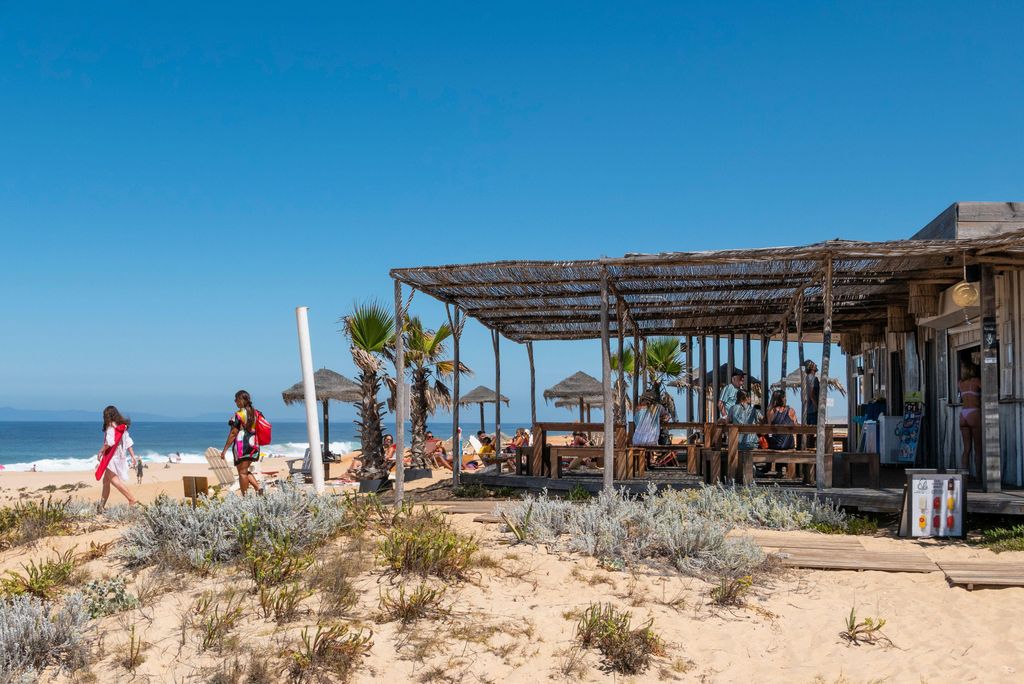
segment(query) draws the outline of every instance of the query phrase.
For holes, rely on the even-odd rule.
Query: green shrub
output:
[[[470,484],[459,485],[453,488],[452,495],[458,498],[486,498],[490,496],[490,491],[481,484],[474,483]]]
[[[432,575],[445,579],[464,579],[473,564],[473,558],[478,548],[476,540],[460,534],[455,531],[442,513],[424,509],[398,519],[394,527],[387,531],[380,545],[380,554],[388,570],[396,574],[414,574],[422,576]]]
[[[279,625],[293,620],[298,616],[301,601],[311,595],[312,591],[305,589],[296,581],[278,586],[260,586],[258,594],[262,617],[275,620]]]
[[[190,627],[198,632],[201,651],[215,648],[219,651],[223,649],[227,637],[242,618],[244,596],[233,591],[229,591],[219,595],[209,591],[203,593],[193,604],[185,619],[184,627]]]
[[[254,582],[259,587],[277,585],[302,573],[314,563],[314,557],[311,552],[301,549],[294,534],[286,530],[271,530],[267,534],[263,525],[253,519],[245,519],[239,524],[238,538],[242,550],[243,562]]]
[[[981,531],[981,544],[995,552],[1012,551],[1024,551],[1024,524],[1020,524],[1009,527],[995,527]]]
[[[577,482],[569,491],[567,495],[567,499],[572,502],[582,502],[590,500],[593,497],[589,490]]]
[[[444,588],[431,588],[425,583],[420,583],[412,592],[407,595],[404,586],[399,586],[398,592],[386,592],[382,589],[380,594],[379,605],[384,620],[397,620],[406,624],[441,612],[441,605],[445,592]]]
[[[721,577],[718,585],[713,588],[710,593],[711,600],[715,605],[722,606],[742,606],[744,602],[743,597],[751,587],[753,582],[752,577],[748,576],[740,577],[727,577]]]
[[[590,648],[598,650],[603,656],[607,667],[617,673],[626,675],[641,674],[649,667],[652,656],[665,655],[664,643],[652,629],[653,619],[638,628],[631,627],[631,614],[627,611],[619,611],[611,604],[600,604],[594,603],[587,608],[577,623],[575,639],[582,648]]]
[[[7,596],[14,596],[26,594],[46,599],[51,599],[57,596],[69,585],[75,583],[79,578],[73,548],[54,559],[37,564],[33,561],[22,565],[25,574],[7,570],[7,576],[0,581],[0,591]]]
[[[0,549],[30,542],[43,537],[67,534],[71,532],[74,516],[70,510],[71,497],[61,500],[48,497],[44,500],[19,501],[12,507],[0,508]]]
[[[20,596],[10,599],[0,599],[0,682],[9,683],[33,682],[42,668],[55,664],[61,669],[72,670],[84,666],[89,652],[89,635],[86,629],[88,618],[82,597],[72,594],[59,607],[51,602],[31,596]]]
[[[892,645],[891,640],[880,631],[886,623],[886,619],[868,617],[862,620],[858,620],[853,606],[845,621],[846,629],[840,632],[840,636],[852,645],[858,646],[862,644],[872,645],[879,643],[886,645]]]
[[[315,633],[311,633],[309,627],[303,628],[299,645],[286,653],[287,663],[284,671],[291,683],[298,684],[324,680],[332,676],[346,682],[358,665],[360,658],[368,655],[373,645],[372,632],[361,629],[357,632],[350,632],[348,626],[337,624],[317,624]]]

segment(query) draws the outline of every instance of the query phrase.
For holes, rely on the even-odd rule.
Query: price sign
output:
[[[904,503],[904,519],[901,528],[901,535],[920,538],[931,537],[962,537],[964,532],[965,493],[962,473],[923,473],[910,471],[907,475],[908,479],[907,492]]]

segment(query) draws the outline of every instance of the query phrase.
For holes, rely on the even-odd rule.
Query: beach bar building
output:
[[[980,368],[983,450],[977,488],[992,496],[972,498],[975,510],[1024,513],[1024,496],[1008,491],[1024,485],[1024,369],[1019,361],[1024,287],[1024,203],[966,202],[953,204],[910,238],[883,242],[832,240],[804,246],[649,254],[571,261],[509,261],[393,269],[397,303],[408,286],[445,303],[456,331],[467,316],[491,330],[498,369],[501,337],[527,347],[533,388],[533,344],[600,338],[603,405],[636,405],[644,380],[640,362],[634,364],[632,383],[625,382],[623,364],[612,364],[627,340],[641,350],[647,338],[670,335],[683,338],[689,385],[684,422],[671,424],[704,434],[704,448],[692,448],[674,486],[693,486],[699,477],[750,478],[748,458],[740,467],[734,444],[738,428],[715,426],[714,404],[705,398],[718,396],[719,373],[708,373],[723,366],[758,370],[752,349],[758,347],[762,383],[782,382],[803,360],[803,343],[822,343],[819,426],[795,428],[793,434],[817,435],[812,453],[806,456],[805,489],[853,505],[869,503],[878,510],[898,507],[899,491],[833,487],[833,459],[880,451],[889,421],[875,420],[876,415],[917,418],[919,431],[910,459],[892,465],[956,469],[961,464],[959,369],[966,358]],[[472,476],[512,485],[558,487],[559,467],[545,455],[545,429],[604,432],[601,486],[643,486],[647,480],[672,483],[634,461],[629,420],[606,410],[603,423],[546,424],[536,422],[536,393],[533,389],[534,441],[530,452],[509,475],[497,471]],[[840,455],[832,454],[832,429],[827,417],[829,377],[841,377],[847,390],[848,437]],[[728,429],[730,446],[719,463],[715,433]],[[832,342],[840,344],[846,358],[845,369],[829,363]],[[781,368],[769,369],[771,344],[781,346]],[[721,358],[722,340],[728,340],[726,359]],[[883,466],[893,460],[879,453]],[[799,358],[789,356],[794,342]]]

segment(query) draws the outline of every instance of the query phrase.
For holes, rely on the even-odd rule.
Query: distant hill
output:
[[[66,410],[48,410],[18,409],[10,407],[0,407],[0,421],[51,422],[84,422],[100,420],[100,411]],[[219,413],[208,413],[190,417],[176,417],[140,412],[132,412],[128,415],[136,422],[222,422],[226,420],[226,416]]]

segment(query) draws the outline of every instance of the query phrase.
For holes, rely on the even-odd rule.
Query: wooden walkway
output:
[[[944,561],[937,563],[951,584],[966,586],[968,590],[973,590],[974,586],[1024,586],[1024,564],[989,561],[970,561],[948,562]]]

